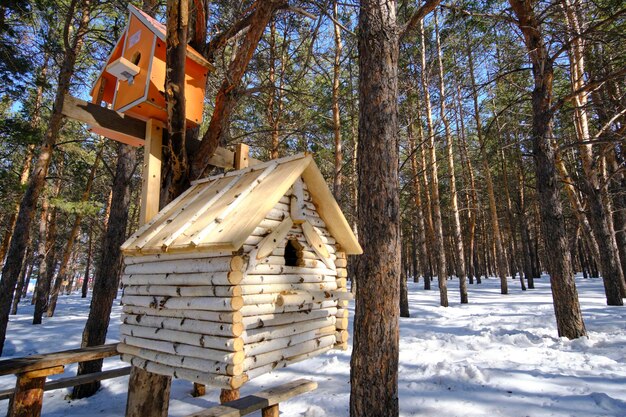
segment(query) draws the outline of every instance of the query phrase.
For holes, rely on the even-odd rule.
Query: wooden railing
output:
[[[247,415],[262,409],[262,417],[279,417],[279,403],[287,400],[297,395],[315,390],[317,387],[317,383],[305,379],[301,379],[286,384],[263,391],[229,402],[205,410],[186,417],[238,417]]]
[[[11,399],[7,417],[30,416],[40,416],[44,391],[60,389],[127,375],[130,373],[131,366],[77,376],[64,378],[46,383],[46,378],[51,375],[60,374],[64,372],[65,365],[81,362],[106,358],[118,355],[116,343],[98,346],[64,351],[3,360],[0,361],[0,376],[15,374],[17,378],[16,385],[14,389],[0,391],[0,400]]]
[[[44,391],[60,389],[127,375],[130,373],[131,366],[77,376],[58,379],[46,383],[46,378],[51,375],[63,373],[65,365],[117,356],[117,344],[110,344],[93,347],[84,348],[18,358],[0,360],[0,376],[11,375],[17,375],[16,388],[0,391],[0,400],[11,399],[8,411],[7,417],[38,417],[41,413]],[[198,412],[187,417],[240,417],[261,410],[263,417],[279,417],[279,403],[301,394],[317,389],[317,383],[305,379],[301,379],[266,390]]]

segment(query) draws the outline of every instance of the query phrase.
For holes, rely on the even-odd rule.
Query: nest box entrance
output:
[[[164,89],[165,85],[166,59],[166,30],[165,26],[140,10],[129,4],[129,19],[125,30],[111,53],[91,91],[92,101],[98,105],[102,101],[111,105],[112,109],[142,120],[156,119],[166,122],[167,116]],[[209,72],[214,70],[213,66],[196,51],[188,45],[185,67],[186,74],[185,81],[186,118],[189,128],[201,124],[206,80]],[[93,132],[110,137],[112,132],[100,132],[98,127],[92,127]],[[113,139],[125,142],[123,137]]]

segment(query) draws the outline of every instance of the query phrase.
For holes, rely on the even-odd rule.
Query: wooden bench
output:
[[[262,409],[262,417],[279,417],[279,403],[287,400],[297,395],[315,390],[317,387],[317,383],[306,379],[301,379],[272,388],[232,401],[202,411],[186,417],[237,417],[244,416]]]
[[[72,377],[64,378],[46,383],[46,378],[51,375],[63,373],[66,364],[102,359],[119,355],[117,351],[117,344],[108,344],[99,346],[69,350],[44,354],[33,355],[26,357],[0,360],[0,376],[15,374],[17,378],[15,389],[0,391],[0,400],[11,399],[7,417],[40,416],[44,391],[55,390],[122,376],[130,374],[131,366]]]

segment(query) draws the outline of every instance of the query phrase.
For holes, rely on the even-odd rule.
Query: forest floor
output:
[[[399,382],[401,416],[504,416],[509,417],[586,416],[626,416],[626,307],[606,307],[601,279],[577,279],[583,313],[589,337],[572,341],[557,337],[548,279],[535,280],[537,289],[521,292],[518,280],[509,280],[510,296],[500,296],[498,279],[487,279],[480,285],[470,285],[470,305],[459,305],[457,281],[449,281],[450,308],[438,307],[438,290],[424,291],[421,284],[409,283],[410,318],[401,318]],[[280,405],[284,416],[320,417],[327,416],[347,417],[349,413],[350,350],[334,351],[255,379],[242,388],[242,396],[304,376],[318,382],[319,389]],[[20,306],[20,315],[11,318],[4,356],[22,356],[79,347],[90,301],[73,295],[60,298],[56,318],[46,319],[40,327],[31,326],[32,307],[26,303]],[[67,389],[45,393],[43,416],[124,416],[128,377],[103,381],[103,388],[92,398],[73,401],[66,400]],[[183,416],[217,404],[218,390],[209,390],[206,396],[199,398],[190,397],[191,382],[177,380],[173,382],[170,409],[170,416]],[[120,307],[116,301],[107,342],[115,342],[118,337]],[[2,377],[0,381],[0,390],[14,385],[14,377]],[[105,360],[105,369],[123,365],[116,359]],[[1,401],[0,416],[5,414],[8,401]],[[65,376],[76,373],[74,365],[69,367]]]

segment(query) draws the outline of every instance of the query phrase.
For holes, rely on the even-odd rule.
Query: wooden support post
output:
[[[157,214],[159,210],[159,203],[161,176],[162,146],[163,124],[159,121],[152,119],[146,123],[146,133],[144,145],[144,156],[142,180],[142,189],[140,219],[140,224],[145,224]]]
[[[240,397],[240,393],[239,389],[227,390],[229,389],[222,389],[220,395],[220,403],[222,404],[239,399]]]
[[[151,373],[137,367],[133,366],[130,373],[126,412],[126,417],[142,417],[146,416],[157,417],[167,417],[168,413],[171,384],[171,377]],[[140,216],[140,226],[151,220],[159,211],[163,124],[156,120],[149,120],[146,124],[146,128],[142,185],[142,192]]]
[[[17,375],[16,388],[10,402],[7,417],[39,417],[41,413],[46,376],[63,373],[65,366],[55,366],[55,367],[25,372]]]
[[[131,372],[129,380],[127,403],[125,417],[167,417],[168,413],[171,383],[171,377],[156,374],[148,372],[140,368],[133,366]]]
[[[280,405],[276,404],[275,405],[267,407],[262,409],[262,417],[279,417],[279,406]]]
[[[193,390],[192,395],[193,397],[197,397],[204,396],[206,393],[206,386],[202,384],[194,382],[193,385]]]
[[[249,164],[249,146],[245,144],[237,144],[235,152],[234,167],[237,170],[247,168]]]

